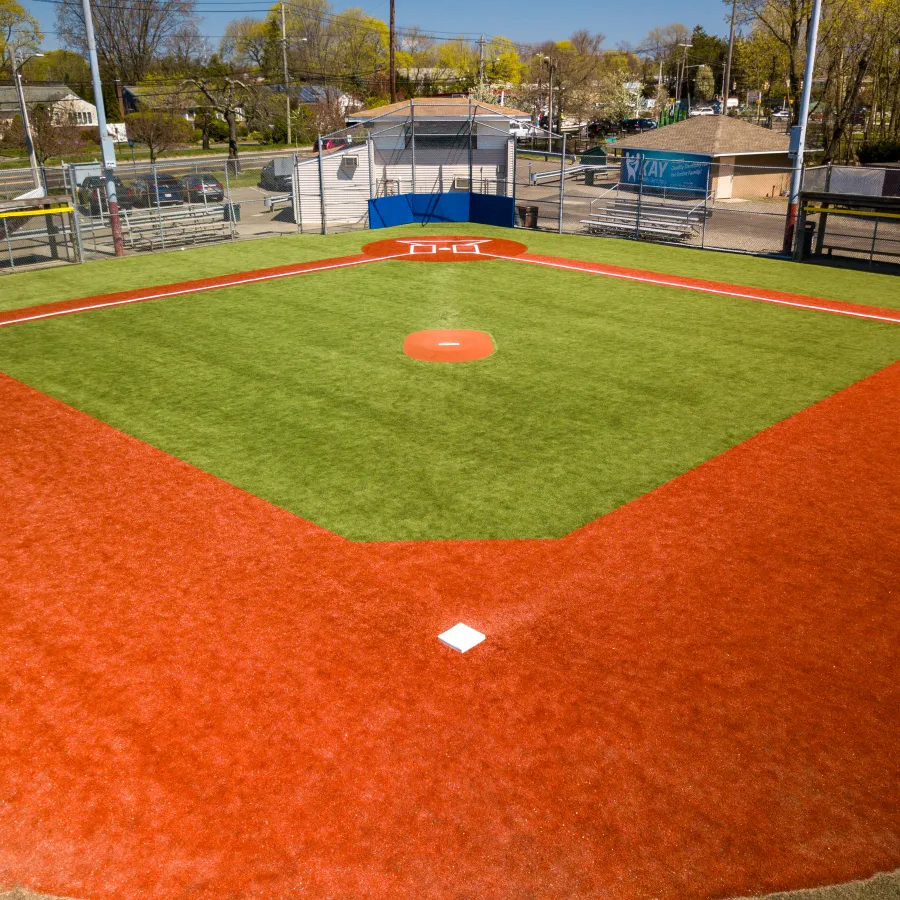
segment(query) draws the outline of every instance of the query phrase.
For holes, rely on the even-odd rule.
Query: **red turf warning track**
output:
[[[524,898],[712,898],[841,881],[900,865],[898,586],[900,582],[900,481],[895,456],[900,437],[900,363],[812,407],[561,541],[358,544],[342,540],[121,434],[7,378],[0,378],[3,579],[0,732],[0,881],[83,898]],[[487,634],[486,642],[464,656],[443,647],[435,636],[459,620]]]

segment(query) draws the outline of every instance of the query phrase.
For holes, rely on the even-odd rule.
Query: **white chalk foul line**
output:
[[[524,258],[522,256],[512,257],[486,253],[483,255],[498,259],[569,270],[606,277],[616,278],[714,294],[816,311],[821,311],[834,314],[900,324],[900,319],[879,315],[825,307],[745,293],[651,278],[641,276],[595,270],[574,265]]]
[[[348,262],[331,264],[304,270],[275,273],[269,275],[246,278],[226,282],[152,294],[103,303],[88,305],[64,310],[60,310],[18,318],[0,323],[0,327],[87,311],[196,293],[282,278],[291,277],[371,263],[407,256],[409,254],[395,254],[390,256],[365,258]]]

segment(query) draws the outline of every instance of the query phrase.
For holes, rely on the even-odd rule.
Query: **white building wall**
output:
[[[413,155],[411,149],[383,150],[377,141],[373,145],[367,142],[324,157],[322,163],[325,192],[325,207],[329,228],[360,226],[366,223],[369,198],[404,193],[438,193],[468,190],[469,166],[468,149],[445,150],[430,148],[417,150],[415,156],[415,186],[413,182]],[[513,140],[507,140],[506,144],[492,149],[479,149],[472,152],[472,188],[475,192],[508,195],[512,193]],[[320,231],[322,227],[322,206],[320,196],[319,159],[314,158],[297,163],[295,175],[295,213],[303,231]]]

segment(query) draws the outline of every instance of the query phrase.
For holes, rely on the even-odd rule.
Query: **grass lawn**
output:
[[[355,253],[365,244],[375,240],[407,234],[472,234],[512,238],[526,244],[531,252],[791,292],[816,297],[900,309],[900,280],[894,276],[798,264],[784,261],[596,237],[492,228],[467,223],[442,226],[413,226],[331,235],[292,235],[190,250],[91,262],[81,266],[9,275],[0,278],[0,310],[118,291]],[[525,284],[532,279],[532,269],[522,269],[516,277]]]
[[[470,265],[389,262],[0,328],[0,370],[275,504],[355,540],[559,537],[899,358],[900,327],[636,283],[497,261]],[[301,237],[44,272],[0,282],[32,291],[40,280],[49,300],[98,290],[90,270],[112,273],[103,290],[351,252],[374,236],[358,233],[328,238]],[[635,244],[517,232],[535,251],[646,266],[708,277],[723,277],[722,256]],[[734,280],[825,295],[858,300],[862,285],[896,283],[883,276],[822,270],[734,257]],[[459,327],[488,331],[498,352],[479,362],[448,365],[411,361],[400,352],[404,337],[413,330]],[[446,231],[486,232],[483,227],[456,226]]]

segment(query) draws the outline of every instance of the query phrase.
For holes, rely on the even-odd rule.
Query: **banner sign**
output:
[[[630,149],[624,149],[620,178],[623,184],[637,186],[642,184],[644,188],[683,191],[704,195],[708,189],[710,168],[713,157],[707,155],[667,151]]]

